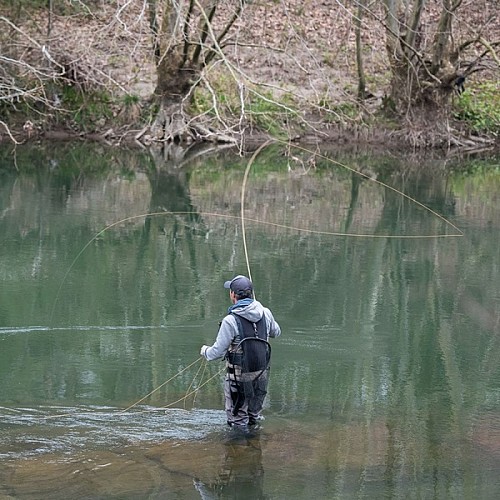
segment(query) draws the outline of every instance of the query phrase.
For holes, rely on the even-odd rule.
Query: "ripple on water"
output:
[[[199,439],[220,428],[225,421],[224,413],[219,410],[201,410],[164,409],[148,406],[137,407],[126,412],[117,408],[97,406],[63,407],[46,406],[34,408],[0,408],[0,459],[25,458],[54,452],[71,453],[78,449],[94,449],[115,447],[140,443],[158,443],[168,439],[187,440]]]

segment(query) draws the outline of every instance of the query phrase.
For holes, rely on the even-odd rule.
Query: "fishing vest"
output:
[[[230,347],[226,356],[227,366],[227,372],[230,379],[238,381],[252,381],[257,379],[269,368],[271,353],[271,347],[268,340],[266,320],[264,314],[258,322],[254,322],[232,313],[238,326],[238,333]]]

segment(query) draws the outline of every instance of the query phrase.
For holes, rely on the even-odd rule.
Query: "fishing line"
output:
[[[124,409],[119,411],[118,414],[119,415],[123,414],[140,403],[170,382],[197,363],[203,359],[199,356],[197,359],[182,369],[157,387],[137,401],[131,405]],[[74,414],[68,413],[64,414],[60,414],[47,416],[41,418],[48,419],[60,418],[70,416]],[[95,412],[88,412],[91,413],[97,413]]]
[[[162,408],[158,408],[161,410],[167,409],[172,406],[184,400],[193,394],[196,394],[201,388],[207,384],[212,380],[217,377],[224,371],[227,369],[224,365],[220,370],[209,378],[203,383],[198,387],[181,398],[173,402]]]
[[[161,411],[169,409],[172,406],[182,401],[184,401],[192,395],[197,393],[200,389],[206,385],[215,378],[219,376],[226,370],[226,366],[223,366],[220,370],[206,380],[197,387],[191,391],[187,392],[184,396],[172,402],[167,405],[162,407],[154,408],[142,410],[135,413],[149,413],[157,411]],[[127,410],[124,410],[119,413],[120,414],[124,413]],[[205,360],[205,366],[209,363]],[[199,359],[205,359],[200,357]],[[132,405],[130,408],[135,405]]]
[[[240,216],[207,212],[196,212],[196,215],[208,217],[219,217],[229,219],[239,219],[241,224],[244,251],[248,276],[252,280],[248,248],[246,238],[246,228],[245,221],[312,234],[362,238],[417,239],[426,239],[460,237],[465,235],[456,225],[438,213],[412,197],[393,187],[368,175],[330,158],[316,151],[312,151],[304,147],[277,139],[271,139],[262,144],[254,153],[247,164],[243,177],[240,201]],[[383,187],[392,191],[421,207],[454,229],[458,233],[454,234],[397,235],[366,234],[316,230],[245,217],[245,200],[246,186],[250,170],[256,158],[264,148],[273,142],[283,144],[314,155],[343,168]],[[66,272],[58,289],[51,312],[50,321],[52,320],[56,304],[63,286],[69,274],[77,261],[87,248],[100,236],[110,229],[126,222],[142,218],[159,216],[176,215],[192,215],[194,211],[162,211],[160,212],[152,212],[126,217],[108,225],[92,237],[84,246],[76,256]],[[203,358],[199,357],[189,365],[173,376],[168,379],[149,393],[119,413],[123,414],[143,401]],[[211,380],[221,374],[225,367],[192,391],[190,390],[194,383],[202,367],[200,366],[188,389],[186,395],[160,409],[166,409],[196,393]],[[64,414],[44,418],[53,418],[71,415],[72,414]]]
[[[245,206],[245,199],[246,185],[249,172],[254,161],[258,154],[271,142],[266,140],[254,153],[249,161],[245,170],[244,175],[241,192],[240,215],[242,230],[243,244],[247,268],[249,279],[252,281],[248,250],[246,239],[245,220],[244,214]],[[220,370],[217,374],[210,378],[204,383],[191,392],[191,387],[193,386],[200,371],[203,367],[202,381],[207,364],[205,359],[205,362],[198,369],[184,397],[168,405],[163,409],[165,409],[181,401],[184,401],[184,408],[187,399],[191,394],[195,394],[194,402],[196,395],[200,388],[222,372],[225,367]],[[175,376],[168,380],[137,402],[125,409],[124,412],[138,404],[174,378]],[[192,366],[197,361],[204,358],[199,358],[189,366]]]
[[[186,392],[189,393],[189,392],[194,385],[199,373],[203,369],[200,379],[203,380],[204,375],[207,367],[207,363],[205,359],[203,363],[199,366],[197,371],[193,378],[193,379],[188,388]],[[196,393],[195,396],[193,400],[193,404],[194,404],[196,397]],[[186,405],[186,400],[184,400],[184,409]],[[199,359],[204,359],[200,357]]]
[[[428,211],[432,214],[437,217],[457,231],[458,234],[452,235],[436,235],[433,237],[441,237],[445,236],[450,237],[459,237],[464,235],[463,231],[447,219],[422,203],[401,191],[393,187],[366,174],[315,151],[314,152],[308,149],[298,145],[283,141],[279,139],[274,139],[275,142],[294,147],[302,151],[314,154],[316,156],[332,163],[375,183],[390,190],[416,204],[422,208]],[[357,236],[356,234],[351,236]],[[377,235],[373,235],[374,238]],[[390,237],[389,235],[384,237]]]
[[[64,283],[77,261],[87,248],[103,234],[112,228],[124,223],[142,218],[172,215],[196,215],[208,217],[217,217],[229,219],[240,219],[242,227],[243,243],[247,268],[251,280],[251,275],[246,238],[245,221],[312,234],[342,237],[367,238],[378,239],[382,238],[393,239],[426,239],[463,237],[464,233],[454,224],[443,216],[412,197],[393,187],[366,174],[317,152],[298,145],[289,143],[278,139],[271,139],[262,144],[253,154],[246,167],[242,183],[240,216],[209,212],[177,211],[150,212],[127,217],[116,221],[106,226],[92,237],[82,248],[76,256],[64,275],[56,295],[50,316],[51,323],[57,302]],[[427,211],[455,230],[457,234],[446,234],[400,235],[368,234],[317,230],[260,220],[244,216],[244,209],[246,188],[249,172],[255,159],[262,150],[273,142],[282,144],[314,155],[322,159],[345,169],[381,186],[390,190]]]
[[[240,217],[241,221],[242,233],[243,244],[249,280],[253,281],[251,273],[247,244],[246,240],[245,219],[244,213],[245,209],[245,198],[246,186],[248,175],[255,158],[259,155],[261,151],[271,143],[271,141],[267,141],[259,147],[254,153],[250,159],[245,170],[243,180],[241,192],[240,211]]]
[[[188,388],[188,392],[182,397],[172,402],[165,406],[153,409],[143,410],[136,413],[149,413],[151,412],[165,410],[178,403],[184,401],[192,395],[196,395],[199,390],[206,385],[215,378],[219,376],[227,369],[224,365],[220,370],[206,380],[197,387],[190,391]],[[117,414],[122,414],[131,408],[135,406],[149,396],[149,394],[126,409]],[[196,361],[202,360],[204,361],[203,366],[203,375],[208,363],[205,358],[199,357]],[[165,382],[159,387],[161,387],[181,373],[179,373]],[[157,390],[156,389],[150,393],[151,394]],[[190,387],[194,384],[194,379],[193,382]],[[189,366],[191,366],[195,363],[193,363]],[[196,379],[197,373],[195,377]]]
[[[199,390],[225,371],[226,367],[224,366],[217,372],[193,390],[190,390],[194,383],[201,369],[203,368],[201,380],[202,380],[208,363],[204,358],[200,357],[181,370],[136,402],[124,409],[117,412],[117,415],[122,415],[132,408],[136,406],[171,381],[198,362],[203,360],[204,362],[199,368],[188,389],[187,393],[182,397],[174,401],[163,407],[146,410],[142,410],[136,413],[147,413],[157,411],[165,410],[182,401],[186,401],[193,393],[195,396],[193,403]],[[49,420],[59,418],[74,416],[72,413],[67,413],[63,414],[51,415],[41,417],[42,419]],[[5,409],[17,412],[21,412],[20,410],[5,408]],[[96,411],[89,411],[89,413],[96,414]]]
[[[199,356],[197,359],[190,364],[168,379],[167,380],[140,399],[128,407],[121,411],[121,413],[125,413],[127,411],[140,403],[157,391],[171,381],[195,364],[203,359]]]
[[[250,170],[256,158],[261,152],[266,147],[274,141],[269,139],[259,147],[253,154],[247,164],[244,174],[242,184],[240,200],[240,217],[242,232],[242,238],[246,264],[249,279],[253,282],[246,236],[246,229],[245,220],[272,225],[278,227],[301,230],[303,228],[294,228],[290,226],[267,222],[245,217],[245,202],[246,186]],[[444,236],[459,236],[463,235],[462,231],[449,221],[428,207],[400,191],[382,182],[372,178],[347,166],[318,153],[314,151],[314,154],[326,160],[345,168],[350,171],[360,175],[387,188],[388,188],[419,205],[453,227],[460,234],[454,235],[441,235]],[[167,406],[166,408],[179,402],[184,400],[184,404],[189,396],[196,393],[205,383],[193,391],[190,391],[202,367],[200,366],[187,391],[185,396]],[[347,236],[368,237],[389,237],[384,235],[366,235],[326,232],[305,229],[304,231],[317,234],[333,234]],[[312,153],[311,151],[299,146],[287,144],[293,146],[303,151]],[[200,212],[200,215],[209,215],[226,216],[226,214],[211,214]],[[140,402],[154,392],[154,390],[139,401]],[[158,389],[171,380],[170,378],[167,382],[158,387]],[[436,235],[425,235],[429,237],[436,237]],[[181,212],[171,212],[171,214],[178,214]],[[422,234],[414,237],[422,238]],[[218,375],[218,374],[210,378],[207,382]],[[206,368],[206,362],[202,366]],[[223,372],[223,368],[219,373]]]

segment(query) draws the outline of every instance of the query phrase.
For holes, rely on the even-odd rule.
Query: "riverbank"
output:
[[[388,63],[384,37],[380,37],[380,21],[366,16],[361,34],[367,98],[361,101],[356,97],[358,80],[353,12],[338,4],[289,0],[278,5],[256,2],[245,5],[244,20],[237,21],[227,45],[223,63],[210,67],[204,76],[210,85],[196,95],[185,112],[203,114],[208,133],[198,139],[208,141],[235,141],[241,144],[260,142],[274,135],[293,141],[320,143],[384,144],[389,148],[457,148],[466,150],[499,147],[496,135],[466,128],[463,122],[455,120],[456,111],[452,109],[442,118],[447,122],[448,137],[433,121],[418,123],[388,115],[385,103],[389,90]],[[50,20],[50,37],[43,49],[63,65],[65,73],[58,85],[51,86],[41,105],[33,106],[21,101],[13,107],[5,105],[0,110],[0,140],[21,143],[39,140],[83,140],[102,141],[109,144],[148,147],[156,142],[148,132],[158,105],[153,98],[156,81],[156,73],[148,22],[139,2],[130,2],[117,12],[113,2],[71,15],[64,11],[53,11]],[[43,31],[48,22],[46,9],[41,9],[18,21],[23,30],[31,36]],[[467,18],[478,26],[483,24],[491,12],[470,8]],[[218,103],[207,112],[206,105],[213,97]],[[431,7],[428,12],[431,21],[439,12]],[[34,56],[41,47],[33,47]]]

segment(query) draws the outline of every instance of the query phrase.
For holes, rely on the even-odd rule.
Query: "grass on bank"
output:
[[[486,134],[499,137],[500,133],[500,82],[484,82],[467,89],[458,97],[455,106],[455,118],[469,125],[472,131],[478,134]]]
[[[285,95],[282,99],[277,100],[270,91],[261,89],[254,86],[241,86],[232,78],[228,78],[223,75],[216,75],[210,83],[198,86],[192,96],[191,104],[188,110],[193,116],[205,115],[231,126],[238,123],[244,127],[264,131],[274,136],[283,135],[283,131],[294,122],[298,122],[299,114],[297,106],[290,97]]]

